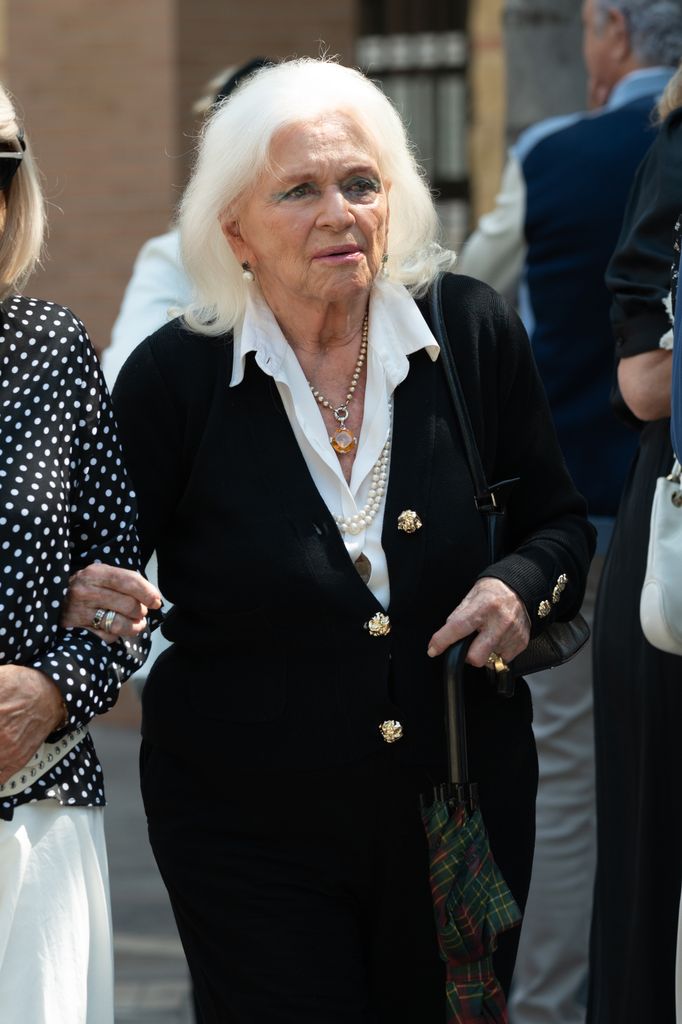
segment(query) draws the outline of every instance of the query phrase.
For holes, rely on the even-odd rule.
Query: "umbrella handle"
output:
[[[446,655],[444,671],[444,680],[447,740],[450,783],[454,786],[468,786],[468,771],[466,725],[463,685],[463,671],[467,654],[470,646],[477,634],[474,633],[460,640],[451,646]]]

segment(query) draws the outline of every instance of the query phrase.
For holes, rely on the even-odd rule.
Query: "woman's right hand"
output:
[[[502,581],[493,577],[481,577],[449,616],[443,626],[431,637],[427,652],[430,658],[438,656],[459,640],[475,632],[477,636],[470,646],[466,661],[477,668],[490,663],[490,657],[498,656],[508,663],[528,646],[531,629],[527,611],[518,594]]]
[[[66,598],[61,610],[60,625],[65,628],[87,628],[100,638],[108,642],[115,642],[121,637],[133,638],[145,630],[147,623],[146,617],[149,610],[161,608],[162,604],[160,592],[140,574],[134,571],[99,563],[94,563],[76,572],[70,579]],[[108,630],[93,627],[95,616],[100,610],[116,612]]]

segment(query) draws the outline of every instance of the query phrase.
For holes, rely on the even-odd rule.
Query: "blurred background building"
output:
[[[99,351],[106,345],[136,253],[147,238],[167,230],[189,170],[197,121],[191,107],[218,71],[256,56],[318,55],[322,48],[376,77],[409,121],[413,139],[437,195],[447,241],[456,248],[479,213],[491,206],[504,157],[507,118],[520,128],[538,116],[579,107],[582,100],[560,95],[550,108],[524,110],[523,96],[537,106],[538,49],[529,61],[539,30],[559,39],[573,58],[563,63],[571,72],[579,58],[579,47],[569,44],[580,23],[577,0],[438,0],[349,0],[344,4],[322,0],[313,6],[306,0],[143,0],[0,0],[0,75],[19,100],[36,151],[50,205],[50,231],[46,261],[29,286],[31,293],[71,305],[84,320]],[[545,99],[562,76],[560,55],[538,93]],[[506,90],[503,27],[507,23],[507,48],[514,79]],[[554,53],[546,37],[541,50]]]

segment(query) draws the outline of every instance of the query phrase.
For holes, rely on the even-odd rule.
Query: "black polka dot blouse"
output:
[[[68,711],[67,727],[47,738],[52,742],[66,737],[114,705],[122,682],[143,663],[148,641],[108,645],[86,630],[66,630],[57,625],[70,574],[95,560],[127,568],[139,569],[134,497],[122,461],[111,406],[95,354],[83,325],[66,309],[48,302],[14,296],[0,304],[0,665],[21,664],[48,674],[60,689]],[[102,771],[89,734],[33,784],[16,794],[0,794],[0,818],[11,819],[15,805],[51,797],[66,805],[97,806],[105,803]]]

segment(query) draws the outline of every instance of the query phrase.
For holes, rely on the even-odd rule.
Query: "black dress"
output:
[[[598,597],[594,633],[594,704],[596,757],[598,857],[591,945],[591,977],[588,1016],[589,1024],[675,1024],[674,980],[678,907],[682,869],[682,821],[678,809],[682,756],[678,732],[682,714],[682,659],[657,650],[644,639],[639,620],[639,600],[646,564],[651,506],[657,477],[669,473],[673,461],[668,418],[640,426],[640,441],[624,491]],[[613,315],[619,358],[657,349],[671,322],[663,302],[669,293],[674,224],[682,195],[682,117],[676,112],[665,122],[654,146],[638,172],[617,250],[606,277],[614,296]]]

